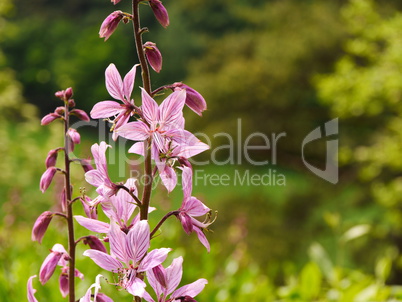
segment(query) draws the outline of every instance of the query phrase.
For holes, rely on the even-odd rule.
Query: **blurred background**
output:
[[[210,281],[198,301],[402,301],[402,115],[402,2],[397,0],[306,1],[276,0],[165,0],[172,24],[165,30],[156,22],[150,8],[144,5],[142,24],[150,29],[144,39],[156,42],[163,55],[163,68],[160,74],[151,73],[154,88],[181,80],[200,92],[207,99],[208,109],[201,118],[186,109],[186,123],[189,130],[203,133],[210,138],[211,150],[197,157],[197,161],[212,161],[209,165],[196,167],[202,174],[230,176],[228,185],[215,185],[202,180],[194,186],[194,194],[219,214],[207,236],[212,246],[209,255],[194,236],[187,236],[174,218],[167,222],[162,235],[155,239],[155,246],[177,246],[171,257],[185,255],[183,285],[203,276]],[[54,206],[63,181],[58,178],[44,195],[39,190],[39,180],[45,169],[44,161],[48,151],[62,145],[61,125],[40,126],[40,118],[60,105],[53,92],[72,86],[77,106],[89,112],[96,102],[110,98],[104,86],[104,70],[113,61],[123,75],[137,62],[130,26],[122,24],[106,43],[97,37],[101,22],[113,9],[129,10],[128,1],[122,1],[115,8],[107,1],[51,0],[0,0],[0,269],[0,300],[5,301],[24,301],[27,277],[38,273],[41,264],[55,241],[65,244],[64,225],[58,220],[53,221],[41,245],[30,240],[32,225],[40,213]],[[302,162],[301,144],[308,133],[333,118],[339,118],[339,183],[332,184],[311,173]],[[243,144],[248,135],[258,132],[268,136],[286,133],[278,142],[274,163],[272,150],[255,149],[248,152],[253,161],[270,161],[260,166],[250,164],[237,148],[232,155],[229,148],[218,148],[230,144],[223,132],[233,137],[233,145]],[[179,207],[182,199],[181,191],[177,190],[168,195],[162,190],[155,194],[152,201],[160,211],[151,223],[156,223],[163,212]],[[284,176],[285,184],[272,183],[268,185],[239,184],[233,181],[236,174],[265,175],[270,171]],[[326,155],[326,138],[310,144],[304,151],[309,163],[324,170]],[[90,260],[80,256],[77,267],[87,275],[83,281],[78,281],[78,296],[82,295],[101,270]],[[39,301],[59,301],[58,282],[56,274],[43,288],[36,279],[34,283]],[[89,157],[91,144],[99,141],[99,132],[95,127],[82,128],[83,141],[75,153],[81,157]],[[86,187],[89,195],[94,196],[79,167],[73,167],[76,187]],[[115,181],[123,181],[115,151],[116,164],[109,167]],[[104,291],[114,297],[122,296],[130,300],[123,292],[116,294],[112,285],[103,284]],[[248,145],[265,146],[262,136],[253,136]],[[78,227],[78,235],[88,233]],[[80,245],[78,254],[87,249]]]

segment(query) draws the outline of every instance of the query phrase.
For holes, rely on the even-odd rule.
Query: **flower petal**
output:
[[[150,135],[150,130],[148,126],[144,123],[140,121],[134,121],[136,122],[131,122],[124,125],[116,129],[116,133],[120,136],[135,141],[143,141],[147,139]]]
[[[159,109],[158,105],[152,97],[142,88],[141,87],[142,91],[142,106],[141,106],[145,120],[150,124],[158,122],[159,118]]]
[[[139,64],[135,64],[132,69],[128,72],[124,78],[123,83],[123,91],[126,98],[125,103],[128,103],[130,100],[134,84],[136,72],[136,68],[140,65]]]
[[[120,75],[115,65],[114,64],[110,64],[107,68],[105,72],[106,86],[107,90],[112,97],[119,100],[123,101],[124,99],[123,94],[123,83]]]
[[[160,123],[171,128],[179,128],[182,123],[182,117],[183,113],[182,112],[185,102],[186,97],[186,93],[185,89],[180,91],[176,91],[169,95],[162,103],[159,108],[160,114]]]
[[[109,236],[110,248],[110,252],[111,256],[116,258],[125,263],[127,263],[128,259],[126,251],[126,235],[114,221],[111,221],[110,230],[108,234]]]
[[[33,278],[37,277],[35,274],[28,279],[27,286],[27,296],[28,302],[38,302],[34,295],[36,291],[37,290],[33,288],[32,282]]]
[[[110,225],[109,224],[95,219],[87,218],[83,216],[79,215],[74,216],[74,217],[79,224],[85,228],[91,231],[98,233],[103,233],[105,234],[109,232]]]
[[[128,257],[138,263],[144,256],[148,249],[150,245],[150,230],[148,222],[145,220],[141,220],[132,227],[127,235],[127,244],[126,248]]]
[[[167,295],[171,293],[176,289],[180,282],[182,278],[182,274],[183,272],[182,267],[183,259],[180,255],[180,257],[174,259],[169,267],[167,267],[165,271],[166,271],[167,287]]]
[[[90,114],[93,119],[102,118],[107,118],[113,116],[114,116],[125,110],[120,104],[114,101],[103,101],[95,104],[90,113]]]
[[[189,296],[193,298],[200,293],[208,282],[206,279],[198,279],[198,280],[190,284],[184,286],[175,291],[172,295],[171,298],[175,299],[180,297]]]
[[[119,269],[124,267],[123,266],[118,260],[107,254],[99,251],[97,250],[89,249],[91,250],[86,250],[83,254],[84,256],[88,256],[89,257],[99,266],[104,269],[108,271],[115,272]]]
[[[159,249],[155,249],[148,253],[141,262],[138,268],[138,272],[142,272],[147,271],[151,269],[156,266],[160,265],[166,259],[167,255],[171,250],[170,248],[161,248]]]

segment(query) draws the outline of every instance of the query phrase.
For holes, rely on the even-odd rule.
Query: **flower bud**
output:
[[[55,120],[59,118],[61,118],[61,116],[57,114],[53,113],[51,113],[46,115],[42,118],[41,123],[41,125],[47,125],[54,121]]]
[[[74,99],[69,99],[68,102],[68,106],[71,108],[75,107],[76,104],[75,103]]]
[[[70,111],[71,116],[72,115],[75,115],[77,117],[81,120],[87,122],[91,121],[90,120],[90,119],[86,112],[80,109],[74,109]]]
[[[162,68],[162,56],[159,50],[156,46],[156,44],[152,42],[146,42],[144,45],[145,54],[148,61],[153,70],[159,73]]]
[[[39,279],[42,285],[44,285],[50,278],[53,274],[55,270],[57,265],[63,254],[59,252],[55,251],[52,251],[45,259],[40,269],[39,275]]]
[[[161,1],[157,0],[150,0],[149,3],[153,11],[156,18],[162,26],[166,28],[169,24],[169,18],[168,13],[165,7],[163,6]]]
[[[69,129],[67,132],[68,135],[71,139],[74,144],[79,144],[80,142],[80,135],[77,131],[76,129],[70,128]]]
[[[43,174],[40,181],[40,189],[42,192],[43,193],[47,190],[50,185],[57,170],[55,167],[49,167]]]
[[[64,96],[66,100],[68,100],[72,97],[73,93],[73,89],[71,87],[67,88],[64,92]]]
[[[121,1],[122,0],[111,0],[111,2],[115,5]]]
[[[201,116],[203,111],[207,109],[206,101],[205,100],[200,93],[195,90],[192,88],[180,82],[176,82],[171,86],[173,91],[184,89],[186,90],[186,97],[185,104],[192,110],[196,113]]]
[[[37,241],[41,244],[44,235],[53,217],[53,213],[49,211],[45,211],[38,217],[33,226],[32,231],[31,237],[32,241]]]
[[[64,106],[60,106],[56,108],[54,112],[54,113],[59,115],[62,116],[63,116],[65,112],[65,108]]]
[[[83,242],[85,244],[89,245],[90,248],[93,249],[106,253],[107,253],[107,251],[105,247],[101,241],[100,240],[100,239],[95,236],[91,235],[87,236],[86,236]]]
[[[122,11],[115,11],[109,15],[103,22],[100,29],[99,34],[100,38],[105,38],[105,41],[109,38],[116,29],[118,26],[121,20],[123,19],[124,15]]]
[[[92,165],[91,164],[91,160],[89,159],[80,159],[80,162],[82,166],[85,173],[94,169]]]
[[[54,166],[55,166],[56,162],[57,162],[58,150],[59,149],[52,149],[54,150],[50,150],[45,161],[46,168],[48,168]]]

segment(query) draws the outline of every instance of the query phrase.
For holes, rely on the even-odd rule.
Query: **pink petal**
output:
[[[176,126],[177,129],[181,124],[182,112],[185,102],[186,97],[186,93],[185,89],[180,91],[176,91],[169,95],[162,103],[159,108],[160,112],[160,123],[164,125],[169,125],[169,127]]]
[[[114,64],[110,64],[106,70],[105,73],[106,82],[106,86],[107,90],[112,97],[119,100],[123,101],[124,99],[123,94],[123,83],[120,75],[115,65]]]
[[[38,302],[34,295],[36,291],[37,290],[33,288],[32,282],[33,278],[37,277],[35,274],[28,279],[27,286],[27,296],[28,302]]]
[[[99,233],[103,233],[105,234],[109,232],[110,225],[107,223],[94,219],[87,218],[79,215],[74,216],[74,217],[79,224],[85,228],[91,231]]]
[[[135,64],[132,69],[128,72],[124,78],[123,83],[123,90],[124,94],[126,97],[126,103],[130,101],[131,96],[134,84],[136,72],[136,69],[139,64]]]
[[[207,213],[211,210],[200,201],[196,198],[194,197],[190,197],[187,201],[185,207],[185,209],[183,209],[188,215],[196,217],[205,215]]]
[[[166,278],[168,283],[167,288],[167,294],[171,293],[176,289],[180,282],[182,278],[182,274],[183,272],[182,267],[183,259],[180,255],[180,257],[174,259],[169,267],[166,268]]]
[[[182,173],[182,187],[184,198],[185,199],[189,199],[187,198],[191,197],[192,191],[192,169],[188,167],[184,166],[185,167],[181,167]]]
[[[114,221],[111,221],[111,224],[109,234],[108,232],[109,237],[111,256],[116,258],[123,262],[127,263],[128,259],[126,251],[126,235]]]
[[[201,229],[197,227],[195,227],[193,228],[196,233],[198,237],[198,238],[202,244],[206,247],[207,251],[210,252],[210,246],[208,241],[205,235]]]
[[[150,124],[155,123],[159,120],[159,109],[158,105],[155,101],[145,90],[141,88],[142,90],[142,106],[141,106],[145,120]]]
[[[53,274],[59,261],[63,255],[62,253],[52,251],[45,259],[40,269],[39,275],[39,279],[42,285],[44,285],[50,278]]]
[[[149,293],[145,291],[142,298],[146,300],[148,302],[155,302],[151,296],[150,297]]]
[[[108,271],[115,272],[119,269],[124,267],[123,266],[120,261],[117,260],[111,256],[105,253],[96,250],[90,249],[91,250],[86,250],[83,254],[84,256],[88,256],[89,257],[99,266],[104,269]]]
[[[96,187],[97,187],[103,184],[104,182],[104,177],[99,170],[91,170],[85,173],[85,180],[90,184]]]
[[[148,222],[145,220],[141,220],[132,227],[127,235],[127,242],[126,248],[128,257],[136,262],[140,261],[147,251],[150,245],[150,230]]]
[[[63,298],[65,298],[69,293],[69,292],[68,273],[63,273],[63,271],[61,275],[60,273],[59,282],[59,289]]]
[[[149,136],[150,134],[150,130],[148,126],[144,123],[140,121],[135,121],[137,122],[131,122],[117,129],[116,132],[118,135],[124,137],[124,138],[136,141],[142,141],[146,140]]]
[[[190,284],[184,286],[180,288],[173,293],[171,297],[175,299],[180,297],[189,296],[193,298],[200,293],[208,282],[206,279],[198,279],[198,280]]]
[[[164,290],[155,273],[154,274],[154,269],[158,267],[164,268],[163,267],[161,264],[160,266],[156,266],[156,267],[147,271],[147,278],[149,283],[154,290],[156,294],[157,297],[159,298],[159,297],[164,291]]]
[[[96,104],[95,104],[90,113],[90,114],[93,119],[102,118],[107,118],[113,116],[114,116],[125,110],[119,103],[112,101],[103,101]]]
[[[146,284],[141,279],[134,277],[134,279],[127,285],[126,290],[131,294],[134,296],[142,297],[144,295],[145,291]]]
[[[138,268],[138,272],[144,272],[149,270],[156,266],[160,265],[166,259],[167,255],[171,250],[170,248],[162,248],[158,249],[155,249],[148,253],[141,262]]]
[[[128,151],[128,153],[132,153],[144,156],[144,143],[142,142],[138,142],[134,144]]]
[[[171,192],[175,187],[177,183],[177,176],[175,171],[172,167],[166,166],[164,170],[159,174],[161,178],[162,182],[166,188],[168,192]]]

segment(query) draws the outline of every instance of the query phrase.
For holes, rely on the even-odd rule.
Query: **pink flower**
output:
[[[198,217],[203,216],[211,210],[200,201],[191,195],[192,191],[192,170],[188,167],[182,167],[182,183],[184,198],[181,206],[179,210],[178,218],[182,224],[183,228],[187,234],[194,232],[197,234],[198,238],[203,245],[207,248],[208,252],[210,251],[210,246],[208,241],[203,231],[212,223],[203,223],[193,217]]]
[[[96,104],[95,105],[90,113],[91,117],[95,119],[98,118],[108,118],[116,116],[113,121],[114,125],[114,130],[116,130],[120,127],[128,122],[128,120],[133,113],[135,108],[134,105],[134,101],[131,97],[135,79],[136,69],[138,65],[134,65],[132,69],[127,73],[123,81],[114,63],[110,64],[105,72],[106,83],[106,87],[110,95],[115,99],[122,101],[123,105],[114,101],[103,101]],[[114,134],[113,138],[116,139],[117,135]]]
[[[157,48],[155,43],[147,41],[144,45],[145,54],[148,61],[153,70],[159,73],[162,68],[162,56],[158,48]]]
[[[105,38],[105,41],[111,36],[118,26],[120,22],[123,18],[125,16],[123,12],[119,10],[120,11],[115,11],[112,13],[107,17],[106,18],[101,25],[99,33],[100,38]]]
[[[83,255],[90,257],[97,265],[106,270],[117,274],[118,281],[118,285],[126,289],[131,294],[139,297],[143,297],[146,284],[136,274],[148,271],[154,267],[159,265],[165,260],[170,249],[164,248],[153,250],[147,254],[150,244],[150,232],[148,222],[143,220],[136,223],[127,234],[120,230],[116,223],[112,220],[109,233],[110,251],[110,255],[96,250],[86,250]]]
[[[32,282],[33,278],[37,277],[36,275],[29,277],[27,284],[27,296],[28,302],[38,302],[34,295],[36,291],[37,290],[33,288]]]
[[[31,239],[34,241],[39,241],[37,242],[41,243],[44,235],[53,217],[53,213],[49,211],[45,211],[38,217],[34,224],[32,231]]]
[[[169,24],[169,18],[168,13],[165,7],[163,6],[161,1],[157,0],[150,0],[149,3],[153,11],[156,18],[162,26],[166,28]]]
[[[42,192],[43,193],[47,190],[51,183],[53,179],[56,172],[57,172],[57,168],[53,167],[49,167],[43,174],[40,181],[40,189]]]
[[[151,153],[159,169],[165,168],[163,164],[159,159],[160,155],[167,153],[166,146],[171,142],[175,142],[179,144],[186,140],[186,132],[183,130],[184,126],[184,120],[182,110],[184,105],[186,94],[185,90],[174,92],[165,99],[160,106],[153,100],[145,90],[142,90],[142,97],[143,103],[141,108],[142,110],[144,121],[138,121],[129,123],[117,130],[119,135],[128,139],[136,141],[143,141],[148,139],[152,139],[151,146]],[[164,183],[169,192],[175,187],[175,181]],[[143,147],[143,144],[138,145]]]
[[[108,198],[116,193],[118,189],[116,185],[111,181],[108,174],[106,156],[105,154],[108,147],[112,147],[103,141],[99,144],[101,145],[96,144],[92,145],[91,149],[94,159],[96,165],[96,169],[89,171],[85,173],[85,178],[88,183],[98,188],[96,190],[99,195]]]
[[[206,279],[200,279],[190,284],[184,286],[176,290],[176,289],[180,282],[182,277],[182,266],[183,258],[179,257],[172,261],[171,265],[165,269],[162,265],[160,265],[147,272],[147,277],[150,284],[154,290],[157,297],[156,301],[160,302],[181,301],[196,301],[194,300],[188,300],[188,297],[193,298],[200,293],[208,282]],[[147,292],[144,297],[144,299],[149,302],[155,302]],[[171,294],[169,299],[166,297]]]

